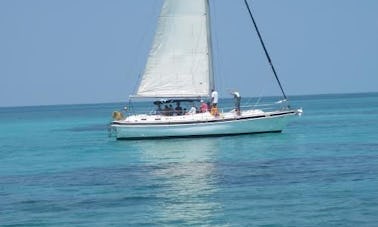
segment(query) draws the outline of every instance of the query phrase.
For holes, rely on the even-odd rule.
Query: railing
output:
[[[245,110],[254,110],[252,109],[258,110],[256,109],[266,112],[272,111],[280,109],[288,109],[288,103],[284,100],[281,101],[272,103],[259,103],[247,105],[241,105],[240,107],[242,111]],[[156,110],[155,108],[151,109],[150,107],[146,107],[145,105],[142,105],[133,107],[127,109],[127,111],[123,111],[125,115],[126,116],[143,114],[150,115],[158,115]],[[226,106],[218,108],[219,113],[226,113],[231,111],[235,109],[235,107],[232,103],[228,103],[228,106]]]

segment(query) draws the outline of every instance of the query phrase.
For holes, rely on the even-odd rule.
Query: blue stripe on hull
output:
[[[213,137],[232,136],[248,135],[255,134],[277,133],[281,133],[283,131],[281,130],[277,131],[274,131],[258,132],[243,133],[233,134],[220,134],[202,135],[196,135],[178,136],[169,136],[145,137],[135,137],[121,138],[117,138],[117,140],[150,140],[163,139],[182,138],[194,138]]]

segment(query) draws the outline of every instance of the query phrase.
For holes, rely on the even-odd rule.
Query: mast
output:
[[[206,8],[207,27],[207,31],[208,47],[208,52],[209,70],[209,92],[211,92],[212,89],[215,89],[214,73],[213,62],[213,48],[212,41],[211,22],[210,1],[211,0],[205,0]],[[210,93],[209,95],[210,98]]]
[[[273,72],[276,79],[283,95],[284,99],[287,100],[287,97],[284,91],[280,81],[277,74],[270,57],[268,52],[266,48],[263,40],[258,28],[251,11],[249,4],[248,4],[247,0],[244,0],[246,6],[248,10],[250,16],[254,25],[255,29],[257,33],[262,46],[264,50],[265,54]]]

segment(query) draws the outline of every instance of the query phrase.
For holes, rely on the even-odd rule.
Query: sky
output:
[[[138,76],[143,70],[156,26],[162,0],[0,0],[0,106],[17,106],[119,102],[126,102],[137,86]],[[287,95],[372,92],[378,92],[378,0],[249,0],[256,20],[279,77]],[[280,93],[246,9],[243,0],[211,0],[214,64],[216,87],[222,97],[227,97],[229,89],[237,89],[244,96],[276,95]]]

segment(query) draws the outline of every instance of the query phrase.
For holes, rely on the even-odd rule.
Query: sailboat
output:
[[[155,111],[141,114],[127,112],[125,117],[121,112],[114,112],[110,127],[117,139],[143,139],[181,137],[221,136],[258,133],[281,132],[293,117],[302,113],[302,109],[292,109],[289,104],[281,106],[277,109],[268,111],[256,108],[241,108],[237,105],[231,111],[224,111],[219,104],[214,102],[217,97],[214,80],[212,44],[209,0],[164,0],[158,21],[152,47],[150,50],[146,65],[135,94],[131,95],[129,99],[142,99],[149,100]],[[283,94],[283,103],[288,103],[287,99],[260,34],[247,1],[244,0],[250,15],[275,76]],[[201,111],[192,108],[211,100],[213,102]]]

